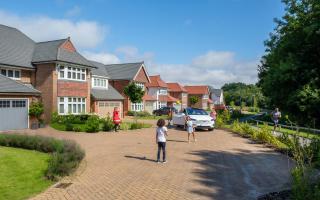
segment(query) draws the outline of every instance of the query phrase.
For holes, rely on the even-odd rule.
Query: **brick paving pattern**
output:
[[[188,144],[186,132],[181,130],[169,129],[169,135],[167,145],[168,163],[164,164],[155,162],[157,147],[155,143],[155,128],[115,133],[99,133],[95,134],[58,132],[49,127],[43,129],[22,131],[23,133],[44,135],[59,138],[76,140],[86,150],[86,157],[77,171],[71,176],[63,178],[59,183],[73,183],[66,188],[50,187],[44,192],[30,199],[33,200],[73,200],[128,199],[163,199],[167,200],[174,199],[255,199],[258,195],[288,187],[288,183],[290,178],[289,169],[293,164],[284,156],[260,145],[251,143],[250,141],[223,130],[215,130],[211,132],[197,132],[198,142]]]

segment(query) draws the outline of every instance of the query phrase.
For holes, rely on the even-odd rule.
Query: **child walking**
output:
[[[162,149],[163,157],[163,163],[166,163],[166,136],[168,136],[167,131],[168,133],[167,127],[165,127],[165,120],[163,119],[159,119],[157,122],[157,126],[158,126],[156,130],[156,142],[158,145],[157,159],[157,163],[160,163],[160,155]]]
[[[188,135],[188,143],[190,143],[190,136],[192,133],[193,137],[195,143],[196,141],[194,130],[194,126],[192,121],[190,117],[191,116],[187,116],[186,118],[186,122]]]

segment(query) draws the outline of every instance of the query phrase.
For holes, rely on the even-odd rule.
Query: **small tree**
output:
[[[145,91],[143,91],[141,87],[137,86],[134,82],[132,82],[124,88],[124,94],[130,99],[131,103],[138,103],[142,102],[142,99],[145,93]],[[137,115],[135,114],[134,114],[135,116]]]
[[[190,104],[193,106],[197,103],[199,102],[199,98],[196,96],[191,96],[189,99]]]
[[[44,112],[44,108],[42,103],[38,102],[35,102],[31,103],[31,104],[29,108],[29,116],[34,117],[40,122],[42,122],[41,117],[41,116]]]

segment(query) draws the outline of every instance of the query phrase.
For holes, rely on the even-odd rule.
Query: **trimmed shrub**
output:
[[[127,114],[129,116],[136,116],[134,115],[138,112],[134,111],[128,111]]]
[[[94,115],[93,115],[91,116],[90,116],[86,122],[86,132],[92,133],[97,132],[99,131],[100,127],[100,121],[98,116]]]
[[[75,124],[85,124],[88,119],[91,116],[87,114],[75,115],[71,114],[65,115],[60,115],[56,112],[53,112],[51,116],[51,123],[57,123],[64,124],[68,123]]]
[[[65,128],[66,131],[73,131],[74,129],[74,128],[73,124],[72,124],[68,122],[67,121]]]
[[[102,120],[103,125],[102,130],[105,131],[110,131],[114,128],[114,124],[111,118],[110,117],[106,117],[108,118]]]
[[[46,153],[51,153],[52,155],[49,160],[48,164],[48,168],[45,172],[45,177],[51,180],[55,180],[62,176],[68,175],[74,171],[78,166],[81,160],[84,158],[85,154],[83,150],[75,142],[71,141],[63,140],[59,140],[52,138],[40,136],[17,135],[9,134],[0,134],[0,145],[2,146],[22,148],[32,150],[34,150]]]
[[[148,112],[146,111],[140,111],[142,112],[138,112],[137,115],[139,117],[147,117],[152,115]]]

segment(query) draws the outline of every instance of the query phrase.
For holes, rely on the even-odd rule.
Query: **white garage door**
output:
[[[122,102],[120,101],[99,101],[98,104],[98,115],[101,117],[105,117],[109,116],[112,117],[113,115],[114,107],[118,107],[120,110],[120,116],[122,116]]]
[[[26,99],[0,99],[0,130],[8,130],[23,129],[28,128],[28,100]]]

